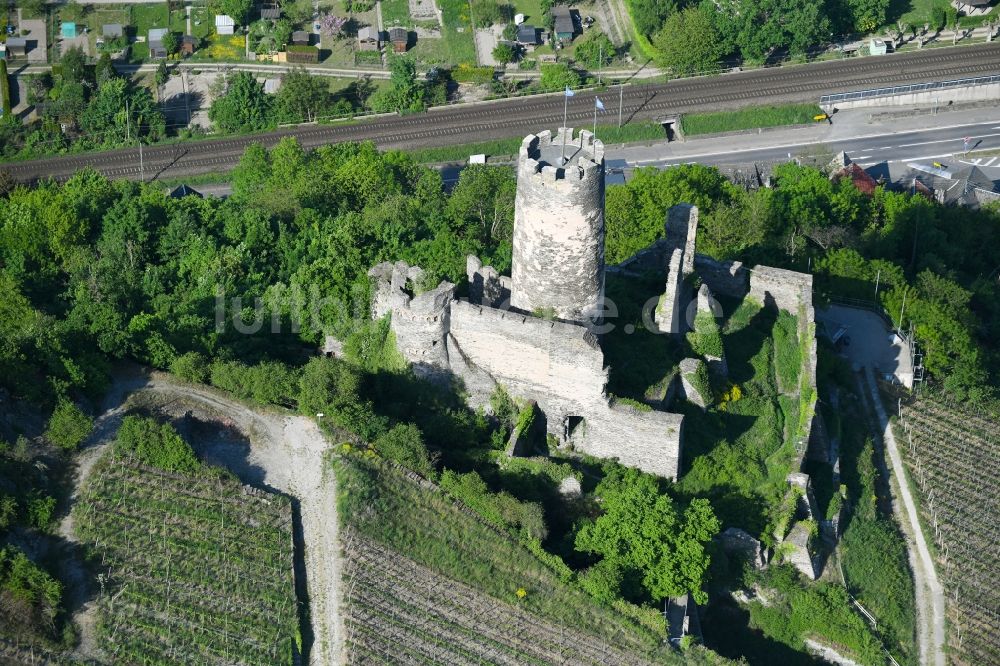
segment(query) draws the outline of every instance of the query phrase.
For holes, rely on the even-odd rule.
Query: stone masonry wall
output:
[[[452,302],[449,344],[453,371],[464,381],[473,403],[484,404],[492,387],[499,383],[515,396],[535,400],[546,416],[548,432],[563,441],[567,440],[578,450],[597,456],[618,458],[622,463],[676,479],[680,457],[682,416],[658,411],[641,411],[626,405],[611,405],[605,393],[607,371],[597,339],[584,327],[476,305],[459,300]],[[580,425],[571,432],[567,429],[578,420]]]
[[[571,139],[572,129],[563,128],[554,139],[549,131],[526,137],[521,146],[518,160],[512,264],[512,306],[527,313],[551,308],[558,318],[570,321],[582,321],[594,312],[599,314],[604,292],[604,147],[589,131],[581,131],[578,138]],[[560,149],[565,138],[569,160],[565,165],[559,165]]]
[[[750,295],[766,305],[796,315],[798,324],[797,334],[800,342],[804,340],[802,364],[800,373],[799,400],[808,400],[810,404],[805,421],[801,425],[802,439],[797,444],[798,468],[803,464],[809,440],[814,431],[813,425],[817,395],[817,342],[815,332],[815,310],[812,297],[813,275],[788,270],[764,266],[758,266],[751,270],[750,285]]]
[[[740,299],[745,297],[749,289],[749,273],[740,261],[718,261],[702,254],[695,254],[695,269],[704,284],[707,284],[713,293]]]

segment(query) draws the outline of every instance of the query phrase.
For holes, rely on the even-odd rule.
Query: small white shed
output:
[[[216,33],[219,35],[233,35],[235,30],[235,22],[233,18],[227,15],[215,15],[215,23]]]

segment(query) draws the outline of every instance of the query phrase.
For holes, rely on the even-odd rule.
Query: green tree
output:
[[[885,24],[890,0],[847,0],[847,3],[854,29],[863,34],[873,32]]]
[[[508,168],[483,165],[471,165],[462,170],[448,203],[448,210],[453,219],[461,225],[471,224],[476,230],[476,235],[484,241],[510,239],[512,235],[514,211],[514,196],[516,189],[516,180]]]
[[[683,76],[717,69],[721,58],[724,54],[724,48],[719,39],[711,17],[700,7],[690,7],[674,14],[668,18],[663,28],[654,39],[658,65],[676,76]]]
[[[169,78],[169,71],[167,68],[165,61],[161,60],[157,68],[155,76],[156,85],[161,86],[165,85]]]
[[[221,132],[246,132],[264,129],[270,125],[270,107],[271,101],[263,91],[263,87],[250,72],[237,72],[230,76],[225,93],[214,100],[209,111],[209,117]]]
[[[701,589],[710,559],[704,546],[719,532],[720,524],[706,499],[694,499],[682,513],[672,499],[661,490],[656,477],[634,470],[609,474],[598,486],[597,492],[601,499],[602,514],[594,522],[584,525],[575,537],[577,550],[601,555],[612,566],[640,576],[644,588],[656,601],[689,592],[702,604],[708,597]]]
[[[514,61],[516,56],[514,48],[511,44],[503,42],[497,45],[493,50],[492,55],[497,64],[505,68],[507,64]]]
[[[577,42],[574,52],[574,60],[585,68],[593,71],[607,66],[611,63],[616,52],[613,42],[602,32],[592,28],[584,37]]]
[[[86,57],[80,47],[73,47],[66,50],[61,56],[59,61],[62,68],[62,78],[64,82],[85,82],[88,80],[87,76]]]
[[[541,64],[541,73],[539,87],[544,90],[562,90],[567,87],[572,88],[578,87],[581,82],[581,76],[579,72],[571,68],[564,63]]]
[[[176,53],[180,45],[180,39],[177,33],[169,31],[163,35],[161,44],[168,55],[172,55]]]
[[[142,462],[172,472],[192,474],[198,471],[201,465],[190,445],[183,439],[169,423],[160,424],[151,418],[128,416],[123,419],[118,432],[116,447],[120,453],[133,455]]]
[[[245,25],[253,5],[253,0],[215,0],[218,4],[221,12],[230,16],[234,19],[237,24]]]
[[[372,109],[377,112],[399,111],[416,111],[424,109],[423,91],[416,79],[416,67],[412,58],[405,56],[397,56],[391,59],[390,87],[383,89],[371,96],[369,103]]]
[[[85,414],[73,403],[67,400],[60,400],[50,419],[45,435],[50,442],[66,450],[73,450],[90,435],[93,425],[92,419]]]
[[[327,106],[330,98],[329,86],[325,78],[309,74],[302,66],[288,72],[282,76],[282,83],[275,100],[275,109],[278,122],[299,122],[315,120],[321,110]]]
[[[659,31],[670,14],[676,10],[677,4],[671,0],[629,0],[629,12],[637,30],[644,36],[650,37]]]
[[[99,87],[108,81],[117,77],[117,73],[113,66],[109,53],[103,51],[95,66],[95,77],[97,86]]]

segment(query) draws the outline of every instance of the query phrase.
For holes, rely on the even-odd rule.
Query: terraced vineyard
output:
[[[348,597],[347,627],[350,664],[379,664],[388,662],[402,664],[444,663],[457,665],[486,663],[514,666],[522,664],[562,664],[625,665],[650,663],[584,633],[546,622],[515,606],[484,595],[472,588],[446,578],[379,544],[354,534],[350,538],[345,580]]]
[[[96,466],[73,513],[78,536],[98,552],[104,578],[99,603],[99,644],[111,663],[172,664],[237,664],[269,666],[292,663],[297,624],[296,598],[294,593],[291,509],[288,498],[241,486],[236,480],[205,474],[196,477],[167,473],[108,452]]]
[[[350,664],[719,664],[727,661],[697,645],[680,654],[665,643],[665,631],[652,628],[659,614],[634,607],[632,615],[599,605],[577,585],[562,581],[556,572],[513,538],[493,529],[463,510],[431,483],[414,481],[387,466],[352,458],[334,459],[337,476],[338,511],[345,533],[343,585],[346,647]]]
[[[1000,663],[1000,590],[996,583],[1000,542],[997,520],[1000,515],[1000,423],[964,409],[948,407],[928,398],[903,406],[900,420],[903,432],[900,442],[911,479],[919,491],[923,525],[928,538],[936,545],[938,571],[947,592],[949,657],[952,663],[974,665]]]

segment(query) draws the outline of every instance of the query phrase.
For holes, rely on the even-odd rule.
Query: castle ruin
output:
[[[524,138],[518,155],[512,274],[508,279],[473,256],[467,257],[468,298],[456,298],[457,286],[445,281],[432,290],[418,293],[424,271],[401,262],[378,264],[369,273],[375,282],[371,316],[377,319],[389,314],[398,349],[417,375],[431,379],[458,378],[472,407],[488,406],[490,397],[499,385],[515,397],[536,402],[547,433],[563,446],[591,455],[618,459],[621,463],[675,480],[680,470],[684,416],[613,397],[607,391],[609,372],[596,332],[602,319],[606,269],[629,273],[653,269],[668,276],[654,319],[661,333],[679,335],[687,330],[684,314],[693,297],[691,276],[698,275],[704,287],[703,300],[715,292],[741,297],[751,291],[797,314],[805,297],[799,280],[787,291],[779,277],[763,272],[760,280],[749,280],[750,271],[737,262],[719,262],[695,254],[698,208],[684,204],[669,209],[665,222],[665,238],[618,267],[606,268],[604,250],[605,146],[590,132],[561,128],[555,136],[547,130]]]

